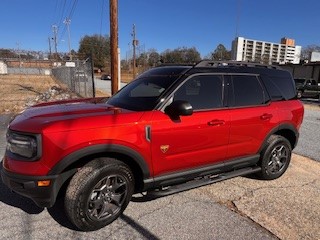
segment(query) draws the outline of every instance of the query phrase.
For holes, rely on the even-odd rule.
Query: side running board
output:
[[[185,191],[203,186],[215,183],[221,181],[239,176],[242,176],[254,173],[261,171],[261,167],[257,166],[255,167],[251,167],[232,171],[220,174],[214,175],[208,175],[200,178],[200,177],[188,182],[172,186],[166,187],[162,189],[159,189],[147,192],[147,194],[142,197],[145,201],[151,200],[162,197]]]

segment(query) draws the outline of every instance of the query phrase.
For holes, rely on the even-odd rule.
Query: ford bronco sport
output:
[[[294,82],[290,73],[277,67],[238,62],[217,62],[203,61],[193,66],[161,66],[148,70],[109,99],[85,99],[41,104],[31,107],[19,115],[10,123],[7,134],[7,149],[3,160],[2,179],[5,184],[14,191],[33,200],[39,207],[51,207],[55,203],[58,193],[63,191],[66,214],[74,225],[84,231],[96,230],[114,221],[125,209],[134,193],[142,193],[153,198],[197,187],[238,176],[256,173],[263,179],[271,180],[279,177],[287,170],[291,157],[292,149],[296,146],[304,112],[303,105],[297,100]]]

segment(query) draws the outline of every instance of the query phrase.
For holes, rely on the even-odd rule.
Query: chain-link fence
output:
[[[84,60],[77,60],[68,63],[64,66],[54,66],[52,69],[52,74],[55,78],[64,83],[68,86],[70,90],[74,92],[83,97],[95,97],[94,82],[93,71],[93,67],[91,58],[88,58]]]
[[[70,90],[82,97],[95,97],[93,70],[92,60],[89,58],[83,60],[78,59],[73,61],[69,61],[41,60],[34,59],[12,58],[0,58],[0,74],[8,74],[25,76],[32,75],[36,76],[51,75],[55,77],[59,81],[66,84]]]

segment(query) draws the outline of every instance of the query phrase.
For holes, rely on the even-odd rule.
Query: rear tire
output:
[[[292,150],[290,142],[285,138],[281,136],[277,135],[271,135],[267,142],[267,145],[261,153],[261,172],[258,174],[260,178],[267,180],[271,180],[281,177],[287,169],[290,163]]]
[[[80,169],[72,178],[66,192],[65,199],[65,210],[68,217],[73,224],[82,231],[91,231],[99,229],[111,223],[120,216],[127,206],[134,191],[134,180],[133,175],[129,167],[122,162],[115,159],[107,158],[99,158],[90,162]]]

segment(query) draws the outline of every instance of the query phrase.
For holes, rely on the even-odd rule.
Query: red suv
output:
[[[296,96],[294,81],[290,73],[275,67],[233,62],[229,63],[204,61],[194,66],[163,66],[152,69],[144,73],[109,99],[83,99],[75,101],[40,104],[30,108],[19,115],[10,123],[7,135],[7,149],[3,161],[2,178],[4,183],[15,192],[30,198],[40,207],[51,207],[55,203],[57,195],[65,189],[64,197],[66,214],[78,228],[85,231],[98,229],[114,221],[125,209],[134,193],[147,192],[147,196],[157,197],[185,190],[237,176],[255,173],[264,179],[274,179],[280,177],[287,169],[290,161],[292,149],[296,146],[304,112],[303,106]]]

